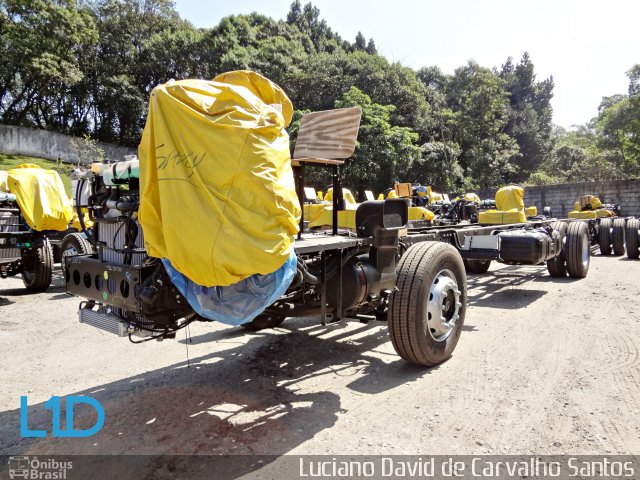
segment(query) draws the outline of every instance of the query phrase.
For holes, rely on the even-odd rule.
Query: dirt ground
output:
[[[383,323],[350,323],[325,328],[312,319],[286,321],[280,329],[253,333],[205,322],[190,327],[191,343],[185,343],[185,332],[177,340],[133,345],[129,341],[78,323],[76,313],[79,300],[64,293],[63,281],[58,273],[53,287],[45,294],[26,295],[19,278],[0,280],[0,453],[7,454],[298,454],[640,454],[640,262],[624,258],[594,256],[586,280],[550,279],[545,268],[493,265],[488,274],[469,277],[469,305],[460,343],[449,361],[433,369],[411,367],[396,356]],[[51,428],[42,404],[53,395],[65,395],[88,394],[102,402],[106,416],[103,430],[88,439],[21,439],[19,429],[20,396],[28,395],[30,428]],[[76,426],[93,425],[93,413],[78,406]]]

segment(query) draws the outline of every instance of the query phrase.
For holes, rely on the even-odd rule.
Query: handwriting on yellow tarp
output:
[[[206,155],[206,152],[200,154],[192,151],[186,152],[180,152],[174,149],[165,155],[163,151],[165,146],[164,144],[156,147],[156,153],[157,167],[158,171],[166,171],[171,170],[173,175],[174,174],[180,173],[182,178],[190,178],[195,172],[195,170],[204,159]]]

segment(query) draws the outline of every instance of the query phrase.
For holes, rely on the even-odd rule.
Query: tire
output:
[[[403,256],[397,268],[396,290],[390,298],[388,321],[390,335],[394,348],[400,357],[410,363],[426,367],[438,365],[450,357],[458,342],[464,322],[467,299],[466,277],[463,260],[457,250],[447,243],[426,241],[412,245]],[[434,313],[440,314],[440,320],[435,321]]]
[[[567,230],[566,243],[565,247],[566,249],[566,266],[569,276],[573,278],[585,278],[588,272],[590,263],[590,250],[588,230],[588,225],[584,222],[578,221],[570,223]]]
[[[628,219],[626,226],[625,239],[626,249],[627,255],[629,259],[638,259],[640,256],[640,231],[640,219]]]
[[[89,241],[80,233],[71,233],[65,236],[61,243],[60,249],[61,251],[61,261],[64,261],[64,258],[68,256],[81,255],[89,254],[93,253],[93,247]]]
[[[252,331],[257,331],[269,328],[275,328],[281,324],[287,317],[268,314],[261,314],[255,318],[250,322],[241,325],[241,327],[247,330]]]
[[[34,250],[34,253],[23,259],[22,266],[22,276],[23,282],[27,290],[31,292],[43,292],[47,290],[51,284],[53,271],[53,252],[50,244],[48,240],[44,238],[44,242],[42,246]]]
[[[562,248],[559,255],[547,261],[547,268],[549,273],[552,277],[559,278],[566,277],[567,273],[566,262],[566,244],[567,224],[563,222],[555,222],[551,224],[552,228],[560,233],[562,240]]]
[[[621,218],[615,218],[612,223],[612,243],[614,255],[620,256],[625,254],[625,240],[624,236],[625,232],[625,220]]]
[[[612,220],[609,218],[602,218],[599,223],[599,243],[600,251],[602,255],[610,255],[612,250],[611,247],[611,236]]]
[[[467,273],[480,274],[486,273],[490,267],[491,263],[491,260],[473,259],[463,259],[464,266]]]

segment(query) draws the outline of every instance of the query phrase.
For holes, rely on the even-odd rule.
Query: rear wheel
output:
[[[461,333],[466,311],[467,289],[464,264],[457,250],[451,245],[441,242],[421,242],[411,246],[403,256],[397,268],[396,290],[390,300],[388,319],[390,336],[396,352],[406,361],[422,366],[434,366],[448,359],[455,348]]]
[[[491,260],[473,259],[464,259],[463,261],[466,272],[469,273],[479,274],[486,273],[490,267],[491,263]]]
[[[640,255],[640,219],[631,219],[627,221],[626,228],[625,236],[626,250],[628,258],[633,259],[638,259]]]
[[[625,231],[625,220],[621,218],[613,219],[612,228],[612,240],[613,250],[614,254],[619,256],[624,255],[625,251],[625,241],[624,237]]]
[[[286,318],[286,317],[278,315],[266,314],[261,314],[255,318],[250,322],[241,325],[244,329],[251,331],[257,331],[269,328],[274,328],[280,325]]]
[[[579,221],[570,223],[567,230],[566,243],[566,266],[570,277],[575,278],[583,278],[587,275],[590,263],[590,252],[588,231],[588,227],[585,222]]]
[[[553,277],[566,277],[567,273],[566,262],[566,242],[567,224],[563,222],[555,222],[550,225],[554,230],[558,231],[561,237],[562,248],[557,256],[547,261],[547,267],[549,274]]]
[[[49,241],[45,239],[43,245],[24,257],[22,261],[22,274],[23,282],[27,290],[33,292],[42,292],[48,289],[52,282],[53,264],[53,252]]]
[[[600,251],[602,255],[611,255],[611,234],[612,222],[610,218],[604,218],[600,220],[598,229],[599,233],[599,243]]]

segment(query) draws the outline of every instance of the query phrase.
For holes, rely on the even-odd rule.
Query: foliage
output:
[[[407,127],[393,126],[390,122],[391,116],[395,109],[394,105],[382,105],[372,102],[371,98],[356,87],[351,87],[335,104],[336,109],[356,106],[362,108],[362,116],[358,139],[358,147],[344,172],[344,182],[361,194],[367,188],[379,193],[395,182],[406,179],[405,175],[411,167],[414,161],[420,157],[422,150],[417,144],[418,135]]]
[[[487,69],[472,61],[447,75],[433,65],[416,71],[378,55],[375,41],[360,32],[349,42],[333,31],[313,4],[294,0],[285,19],[276,20],[257,13],[225,17],[213,28],[199,29],[179,17],[172,0],[0,0],[0,123],[29,126],[130,146],[137,145],[144,125],[149,94],[156,85],[172,79],[209,78],[233,69],[254,69],[283,87],[298,110],[290,131],[294,139],[300,112],[322,110],[342,105],[359,105],[364,111],[357,153],[344,170],[347,185],[359,191],[369,187],[381,192],[395,181],[419,182],[444,191],[497,187],[509,182],[542,182],[603,178],[626,178],[640,174],[640,64],[629,69],[629,93],[605,98],[594,121],[576,131],[552,130],[553,78],[537,80],[532,60],[526,51],[517,64],[510,58],[498,69]],[[330,178],[319,169],[310,169],[309,179],[319,189]]]
[[[629,95],[621,94],[603,98],[597,116],[589,124],[570,131],[557,128],[553,134],[555,146],[541,166],[539,171],[529,177],[529,183],[540,184],[544,175],[557,180],[558,183],[633,178],[640,176],[640,89],[638,83],[640,76],[640,65],[636,65],[628,72],[629,82]]]
[[[88,135],[86,134],[81,137],[74,137],[70,143],[71,150],[77,159],[77,167],[81,164],[89,164],[95,162],[103,162],[105,158],[105,153],[103,149],[97,145],[97,142]]]

